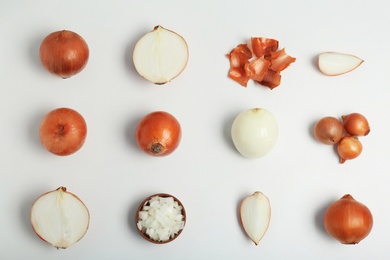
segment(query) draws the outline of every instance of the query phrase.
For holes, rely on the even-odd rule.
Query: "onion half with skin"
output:
[[[261,108],[253,108],[240,113],[235,119],[231,128],[231,137],[236,148],[244,157],[253,158],[261,157],[269,153],[276,143],[278,135],[278,125],[275,118],[268,110]]]
[[[133,56],[133,62],[138,73],[143,77],[153,83],[161,85],[166,83],[177,77],[185,68],[188,62],[189,55],[188,46],[183,37],[178,34],[159,25],[153,30],[142,37],[137,43],[134,49]]]
[[[57,248],[65,249],[79,241],[84,236],[88,229],[90,220],[90,215],[88,210],[84,203],[75,195],[67,191],[65,187],[60,187],[57,189],[46,193],[40,196],[34,203],[31,210],[31,223],[34,231],[41,239]]]

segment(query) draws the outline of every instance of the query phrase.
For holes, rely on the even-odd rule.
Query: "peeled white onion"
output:
[[[240,113],[235,119],[232,125],[231,134],[233,142],[237,150],[244,156],[250,158],[257,158],[266,155],[274,146],[277,140],[278,134],[278,125],[274,116],[268,111],[262,108],[253,108]]]
[[[156,26],[153,30],[142,37],[137,43],[134,49],[133,56],[133,62],[138,73],[146,79],[156,84],[164,84],[169,82],[180,74],[185,68],[187,64],[189,55],[188,46],[183,37],[172,31],[164,28],[161,26]]]
[[[31,223],[34,231],[41,239],[57,248],[65,249],[79,241],[84,236],[88,229],[90,218],[89,211],[83,202],[75,195],[69,192],[67,192],[65,187],[60,187],[57,189],[46,193],[40,196],[33,204],[31,212]]]
[[[245,232],[252,241],[257,245],[263,237],[268,229],[270,223],[271,213],[271,209],[270,202],[267,196],[258,191],[247,197],[242,201],[240,208],[240,220]]]

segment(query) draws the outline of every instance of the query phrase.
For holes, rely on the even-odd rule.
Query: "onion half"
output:
[[[136,69],[139,74],[146,79],[156,84],[165,84],[178,76],[185,68],[188,62],[189,55],[188,46],[183,37],[176,33],[161,26],[156,26],[153,30],[142,37],[137,43],[134,49],[133,56],[133,61]]]
[[[67,192],[65,187],[60,187],[57,189],[46,193],[40,196],[34,203],[31,210],[31,223],[34,231],[41,239],[57,248],[65,249],[79,241],[84,236],[88,229],[90,220],[89,211],[83,202],[75,195],[69,192]]]

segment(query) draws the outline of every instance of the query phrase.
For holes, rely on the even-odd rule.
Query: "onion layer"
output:
[[[363,204],[357,201],[350,195],[346,194],[339,200],[335,202],[326,210],[324,218],[324,226],[328,234],[344,244],[356,244],[369,235],[373,226],[373,218],[369,209]]]

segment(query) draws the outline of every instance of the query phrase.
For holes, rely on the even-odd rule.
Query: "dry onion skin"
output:
[[[66,30],[54,32],[45,37],[40,46],[40,59],[43,66],[51,73],[64,78],[68,78],[78,73],[83,70],[87,63],[89,58],[89,49],[87,44],[81,36],[74,32]]]
[[[59,187],[58,189],[42,194],[34,203],[31,210],[31,222],[34,232],[44,241],[57,248],[65,249],[71,246],[80,240],[84,236],[88,229],[90,220],[90,215],[88,210],[84,203],[75,195],[67,191],[65,187]]]
[[[292,63],[296,61],[296,58],[290,56],[286,53],[285,48],[279,49],[279,43],[276,39],[261,37],[252,37],[250,45],[246,44],[240,44],[230,52],[227,56],[230,62],[230,69],[228,75],[228,77],[245,87],[247,86],[249,80],[252,80],[259,84],[267,87],[271,89],[278,87],[281,83],[281,72],[285,69]]]
[[[149,81],[159,85],[169,82],[178,76],[185,68],[188,62],[189,56],[188,46],[184,38],[178,34],[159,25],[150,32],[144,35],[137,43],[133,52],[133,60],[135,68],[140,75]]]
[[[271,215],[271,209],[270,202],[267,196],[261,192],[257,191],[250,196],[246,197],[242,202],[240,206],[240,222],[244,230],[250,239],[256,244],[257,246],[267,231],[270,223]]]
[[[175,239],[182,231],[185,225],[186,220],[186,216],[184,208],[180,202],[173,196],[166,194],[156,194],[144,201],[140,206],[137,212],[136,221],[138,230],[144,238],[153,243],[165,243],[170,242]]]
[[[373,217],[368,207],[354,199],[350,194],[346,194],[340,199],[329,206],[324,215],[324,226],[328,234],[343,244],[356,244],[368,236],[372,229],[373,225]]]

